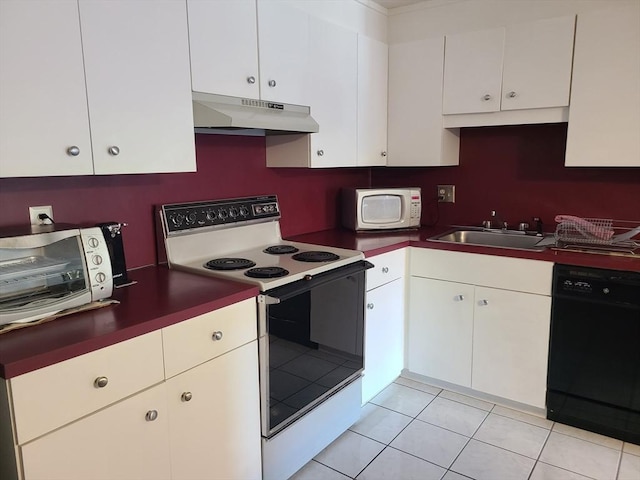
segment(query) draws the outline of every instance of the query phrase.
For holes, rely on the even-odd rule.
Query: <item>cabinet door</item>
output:
[[[271,101],[301,105],[310,105],[305,89],[305,80],[308,66],[309,44],[309,18],[307,13],[283,2],[270,0],[258,0],[258,26],[260,73],[260,95],[262,99]]]
[[[395,380],[400,375],[404,362],[404,279],[400,278],[366,293],[365,342],[365,368],[362,386],[362,403],[367,402]]]
[[[640,166],[640,61],[640,2],[625,8],[611,6],[606,10],[585,12],[578,15],[573,70],[565,165],[570,166]]]
[[[448,130],[443,128],[442,105],[443,92],[444,38],[440,37],[413,42],[391,45],[389,49],[388,153],[387,166],[426,166],[457,165],[459,161],[459,130]]]
[[[507,110],[567,106],[569,102],[573,48],[575,17],[569,16],[542,20],[507,27],[505,45],[501,110]]]
[[[195,152],[191,98],[186,10],[183,0],[159,0],[152,3],[136,1],[116,2],[105,0],[79,0],[95,173],[99,174],[195,171]]]
[[[484,392],[544,409],[545,403],[548,347],[549,339],[551,297],[480,287],[476,287],[473,339],[473,355],[472,388]]]
[[[444,72],[444,84],[443,113],[450,114],[493,112],[500,110],[503,56],[505,33],[505,28],[492,29],[446,36]]]
[[[309,52],[309,65],[307,77],[311,113],[320,126],[320,132],[311,135],[310,167],[343,167],[356,165],[357,145],[356,140],[357,126],[357,34],[341,27],[316,18],[310,18]]]
[[[169,479],[171,475],[169,458],[169,430],[166,403],[166,391],[163,383],[44,436],[21,447],[25,480],[63,479],[68,480],[120,480],[142,479],[154,480]],[[154,421],[150,417],[152,410],[158,414]]]
[[[93,170],[81,42],[77,2],[73,0],[52,2],[43,0],[39,1],[3,0],[0,4],[0,108],[0,177],[10,177],[93,174]],[[71,147],[77,147],[77,155],[68,152]]]
[[[387,146],[387,110],[388,48],[386,44],[358,34],[358,49],[357,53],[358,65],[358,80],[357,84],[358,100],[357,129],[358,151],[357,166],[386,166]]]
[[[259,98],[258,55],[255,0],[187,0],[189,34],[189,46],[191,59],[192,91],[252,98]]]
[[[211,479],[261,479],[261,443],[257,342],[253,341],[247,344],[177,376],[167,381],[169,404],[171,450],[172,480]]]
[[[408,369],[412,372],[468,387],[471,387],[471,367],[472,353],[474,286],[417,277],[411,277],[410,288],[408,342]]]

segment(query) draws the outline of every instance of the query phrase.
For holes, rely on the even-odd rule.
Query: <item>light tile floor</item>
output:
[[[401,377],[364,406],[360,420],[293,476],[291,480],[414,480],[640,480],[640,446],[564,425]]]

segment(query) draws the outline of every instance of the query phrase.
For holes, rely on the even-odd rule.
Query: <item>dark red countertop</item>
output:
[[[165,266],[153,266],[130,271],[129,276],[137,284],[115,289],[112,298],[121,303],[91,311],[76,313],[41,324],[0,334],[0,376],[6,379],[65,360],[156,330],[255,296],[260,292],[256,286],[195,275],[169,269]]]
[[[356,233],[345,229],[338,229],[322,231],[289,237],[288,240],[350,249],[361,250],[369,257],[407,246],[474,253],[531,259],[580,266],[630,271],[640,271],[640,258],[625,257],[621,256],[563,251],[551,249],[541,252],[532,251],[447,243],[430,241],[429,238],[449,230],[451,227],[423,227],[418,230],[391,233],[381,232]]]

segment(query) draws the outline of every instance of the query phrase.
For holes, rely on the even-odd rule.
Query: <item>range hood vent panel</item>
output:
[[[317,133],[320,125],[310,116],[310,107],[251,99],[193,92],[193,103],[194,125],[199,133],[207,132],[203,129],[212,129],[212,133],[219,133],[221,129],[257,129],[264,130],[266,134],[301,133]]]

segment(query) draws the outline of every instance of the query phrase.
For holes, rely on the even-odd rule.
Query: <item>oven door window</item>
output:
[[[7,315],[25,312],[47,305],[54,305],[74,295],[86,291],[87,285],[85,277],[84,258],[79,236],[74,235],[43,246],[32,248],[0,248],[0,308],[0,315]]]
[[[262,361],[268,364],[268,371],[262,370],[263,389],[268,393],[269,413],[263,412],[263,421],[267,420],[265,436],[272,435],[311,409],[333,393],[360,376],[363,369],[363,344],[365,273],[361,266],[360,271],[352,274],[329,273],[323,278],[316,277],[310,281],[303,280],[292,285],[288,293],[286,286],[267,293],[279,299],[279,303],[267,306],[267,341],[263,342]],[[304,282],[309,284],[307,289]]]

